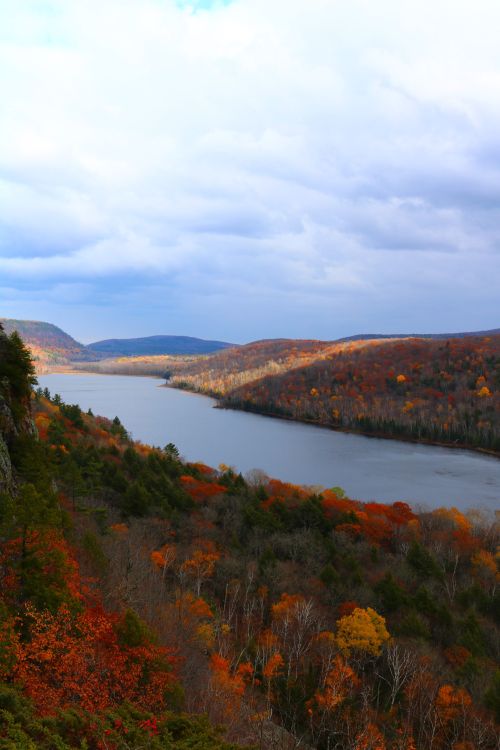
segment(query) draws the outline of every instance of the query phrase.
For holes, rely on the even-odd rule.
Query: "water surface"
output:
[[[500,508],[500,459],[472,452],[348,434],[319,427],[231,410],[215,409],[214,399],[162,386],[164,381],[145,377],[53,374],[38,377],[40,385],[60,394],[65,402],[79,404],[81,408],[111,418],[118,416],[135,439],[162,447],[172,441],[188,461],[200,460],[214,467],[224,462],[244,473],[257,467],[271,476],[295,483],[328,487],[341,485],[352,498],[390,502],[401,500],[417,505],[433,507],[454,505],[463,509],[470,507]]]

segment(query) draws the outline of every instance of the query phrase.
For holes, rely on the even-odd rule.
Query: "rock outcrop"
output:
[[[14,421],[7,401],[2,392],[5,387],[5,383],[0,383],[0,493],[9,492],[12,490],[12,483],[13,479],[12,472],[12,467],[9,453],[8,444],[12,439],[16,432]]]
[[[10,493],[12,490],[12,484],[13,480],[12,473],[12,468],[8,448],[0,432],[0,493]]]
[[[11,492],[13,479],[11,462],[9,453],[8,444],[15,434],[16,429],[9,402],[9,383],[6,377],[0,380],[0,493]],[[7,337],[0,326],[0,359],[5,357]]]
[[[32,419],[29,403],[24,402],[21,409],[13,397],[11,384],[8,378],[0,375],[0,493],[12,493],[15,489],[15,478],[10,455],[9,448],[17,436],[24,433],[29,434],[36,434],[36,429]],[[7,361],[9,341],[0,324],[0,372],[6,370],[1,366]]]

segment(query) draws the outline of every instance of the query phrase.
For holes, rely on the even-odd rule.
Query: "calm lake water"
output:
[[[483,507],[492,510],[500,508],[500,460],[472,452],[372,438],[336,432],[327,429],[230,410],[214,409],[215,401],[209,398],[165,387],[162,380],[142,377],[52,374],[38,377],[40,385],[60,394],[65,402],[79,404],[81,408],[111,418],[118,416],[135,439],[162,447],[172,441],[189,461],[199,460],[215,467],[223,462],[244,473],[257,467],[273,477],[300,484],[343,487],[350,497],[362,500],[394,501],[402,500],[417,506],[437,507],[454,505],[460,508]]]

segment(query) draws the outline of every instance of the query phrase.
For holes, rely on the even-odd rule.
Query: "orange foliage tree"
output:
[[[219,552],[205,552],[201,550],[195,550],[191,558],[187,559],[181,566],[181,572],[189,578],[193,580],[197,596],[199,597],[203,583],[213,576],[216,562],[219,560],[220,556]]]
[[[154,711],[165,707],[165,696],[174,683],[176,660],[172,652],[165,648],[153,645],[145,640],[128,645],[120,641],[120,632],[123,622],[118,616],[110,615],[98,607],[85,609],[73,617],[67,607],[63,606],[55,615],[48,612],[40,612],[28,607],[26,612],[30,626],[30,638],[28,642],[18,643],[13,675],[15,680],[23,684],[26,692],[33,700],[41,714],[52,714],[58,710],[77,706],[89,711],[100,711],[127,700]]]
[[[248,662],[241,662],[235,669],[231,669],[231,663],[229,659],[223,657],[215,652],[210,659],[210,668],[211,676],[207,696],[212,705],[212,712],[216,714],[215,718],[230,727],[238,720],[246,687],[253,679],[253,665]]]

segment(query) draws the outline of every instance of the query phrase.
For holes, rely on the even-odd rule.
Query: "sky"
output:
[[[449,332],[500,327],[500,5],[497,0],[205,0],[0,0],[0,316],[50,321],[85,343],[109,337],[176,333],[239,342],[275,337],[332,339],[356,333]]]

